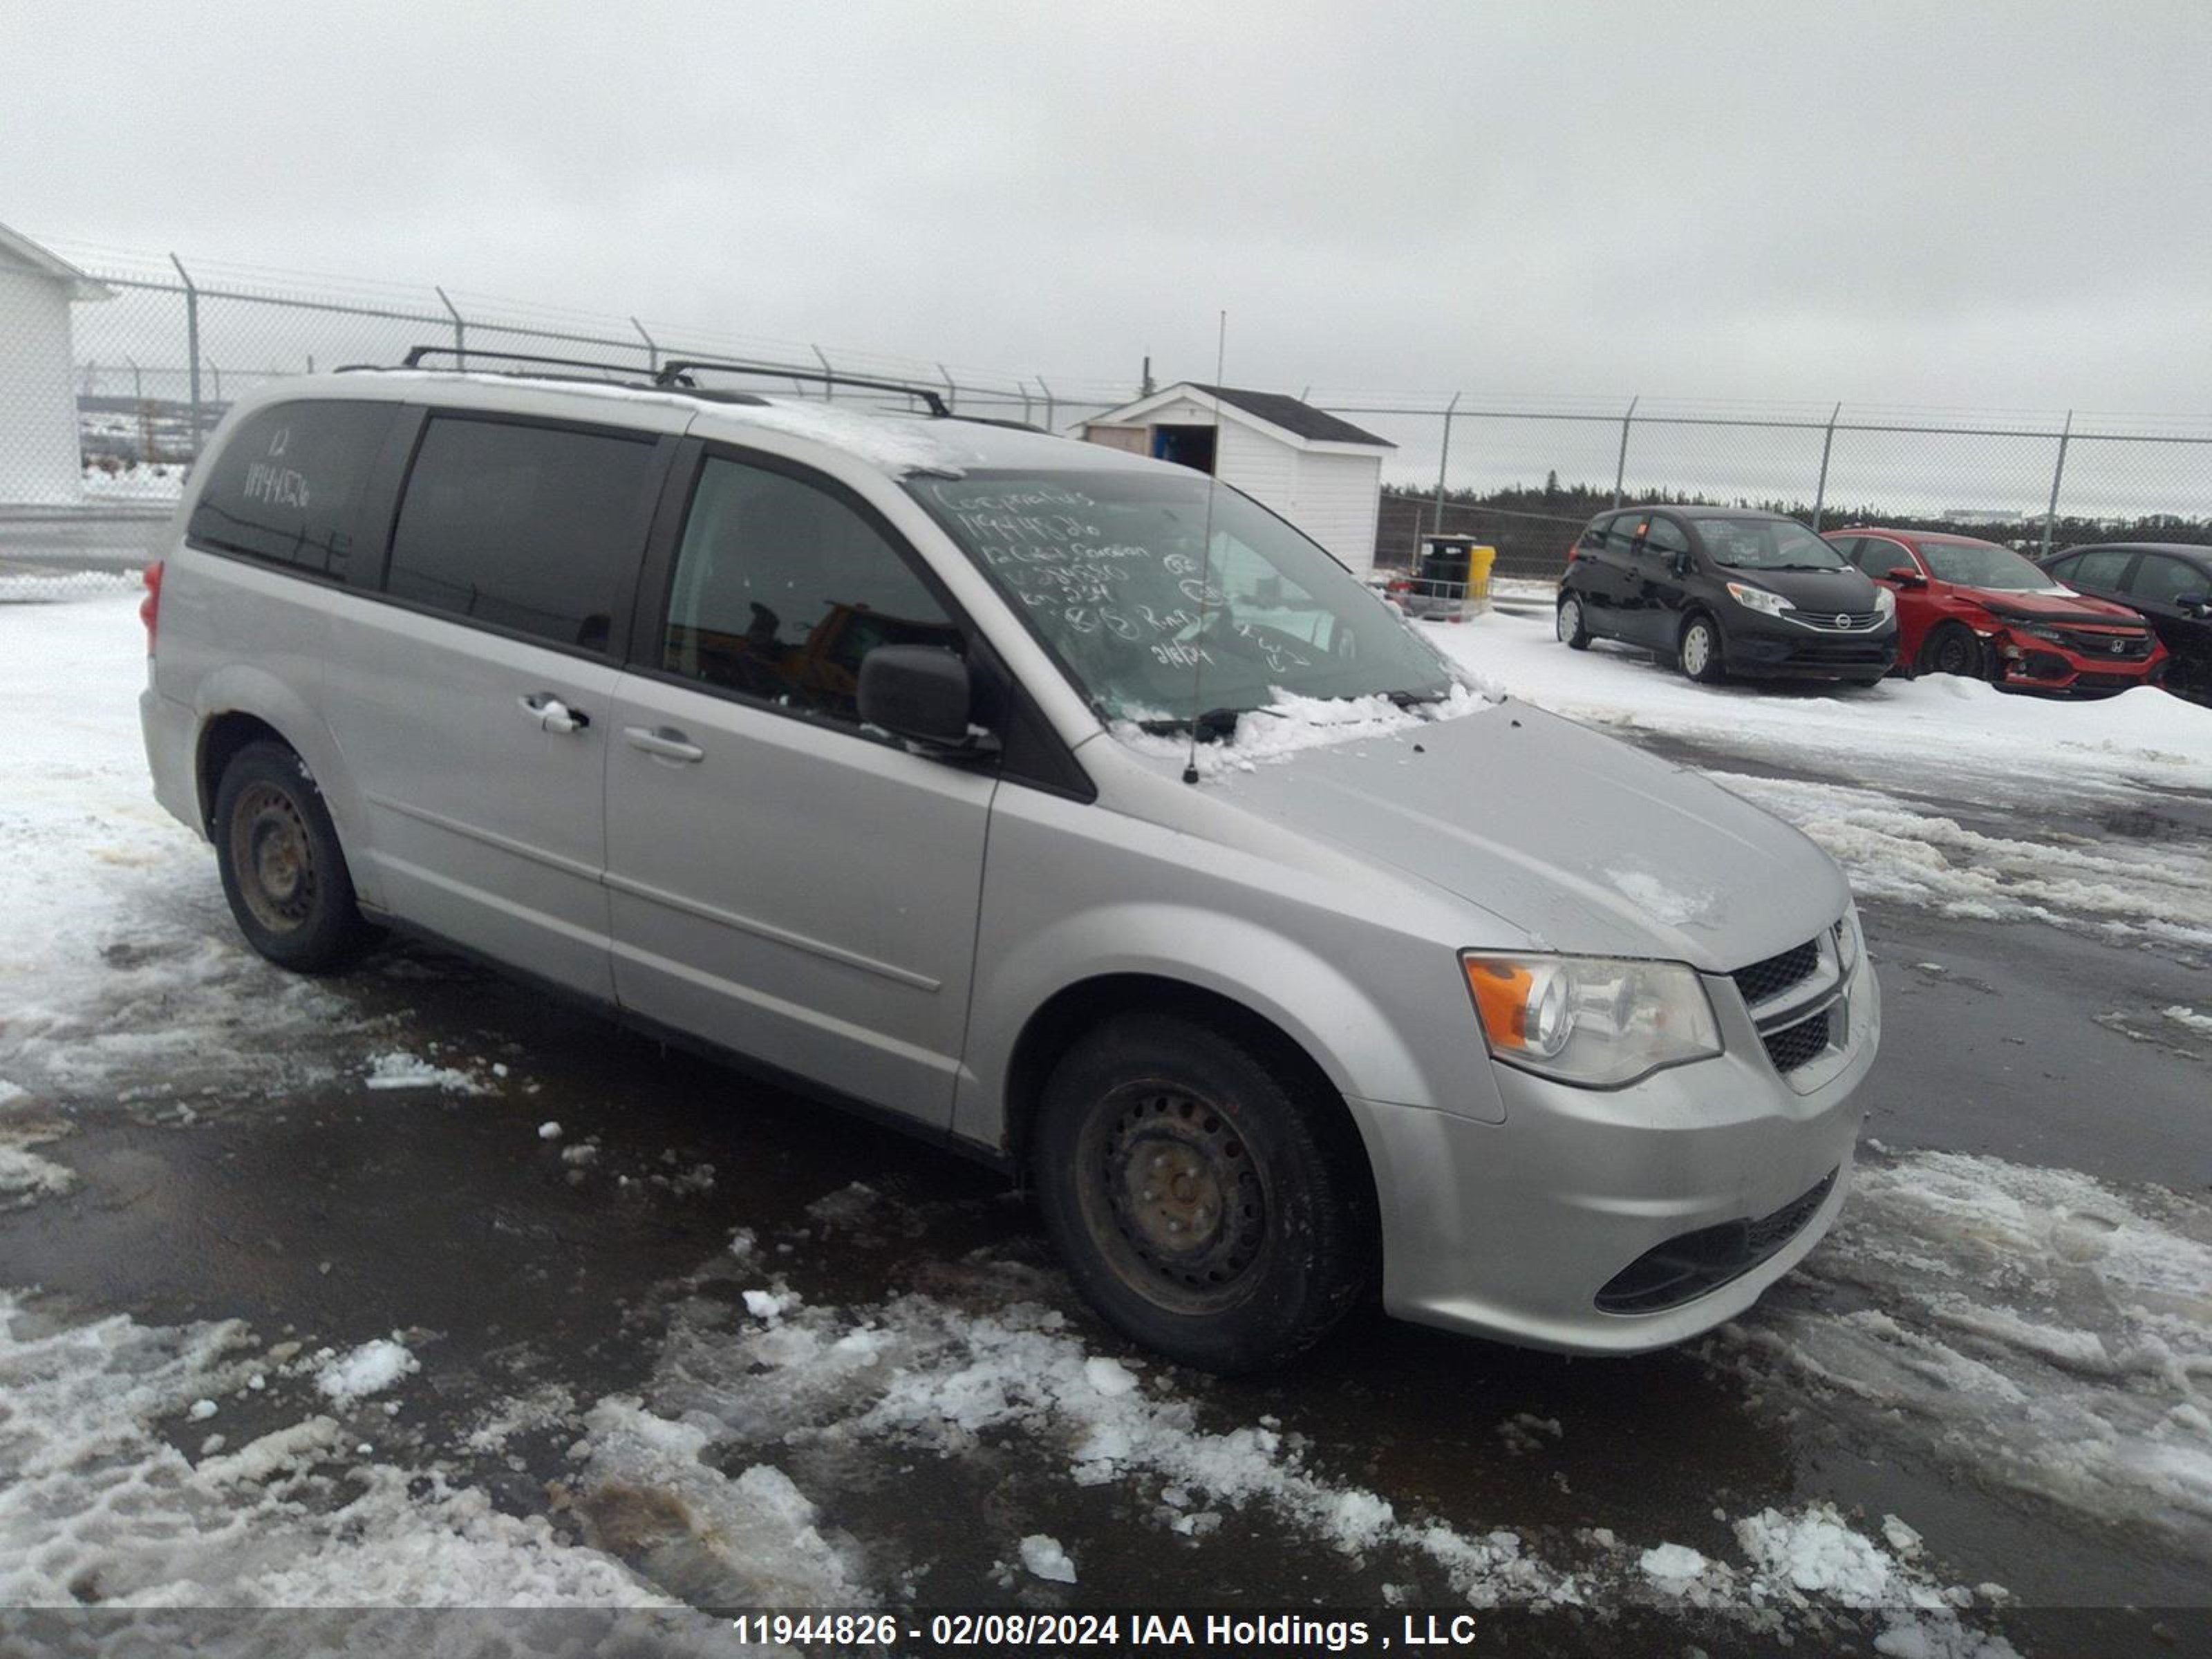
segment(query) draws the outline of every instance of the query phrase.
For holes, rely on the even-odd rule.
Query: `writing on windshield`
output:
[[[959,479],[915,477],[907,485],[999,588],[1085,694],[1109,719],[1188,721],[1205,711],[1263,708],[1279,692],[1327,698],[1387,694],[1425,697],[1443,694],[1451,681],[1442,659],[1315,543],[1240,493],[1193,473],[1137,469],[1044,473],[971,473]]]

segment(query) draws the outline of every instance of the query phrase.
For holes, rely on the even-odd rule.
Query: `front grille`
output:
[[[1741,1276],[1776,1255],[1810,1222],[1832,1190],[1838,1171],[1832,1170],[1816,1186],[1777,1211],[1754,1219],[1726,1223],[1680,1235],[1651,1249],[1608,1281],[1597,1293],[1595,1304],[1601,1311],[1619,1314],[1651,1313],[1680,1305]]]
[[[1879,627],[1886,618],[1879,611],[1825,612],[1800,609],[1785,614],[1790,620],[1813,629],[1832,633],[1869,631]]]
[[[1747,1006],[1754,1007],[1813,975],[1819,963],[1818,940],[1814,939],[1738,970],[1733,975]]]
[[[2111,634],[2060,629],[2055,630],[2067,647],[2081,655],[2121,660],[2142,659],[2150,654],[2150,639],[2148,634]]]
[[[1830,1046],[1832,1038],[1831,1011],[1825,1010],[1809,1018],[1774,1030],[1762,1030],[1760,1038],[1777,1071],[1785,1075],[1810,1062]]]

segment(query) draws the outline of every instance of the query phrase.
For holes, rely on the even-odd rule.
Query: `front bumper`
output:
[[[1871,967],[1862,960],[1844,995],[1849,1033],[1839,1053],[1785,1079],[1775,1070],[1735,988],[1723,975],[1708,980],[1726,1051],[1716,1059],[1662,1071],[1617,1091],[1578,1089],[1498,1066],[1506,1118],[1492,1124],[1444,1110],[1351,1100],[1374,1168],[1383,1216],[1386,1310],[1400,1317],[1534,1347],[1584,1354],[1628,1354],[1682,1342],[1740,1313],[1813,1249],[1842,1209],[1863,1112],[1855,1097],[1879,1047],[1880,998]],[[1751,1236],[1780,1222],[1790,1231],[1747,1267],[1690,1298],[1644,1312],[1606,1311],[1599,1298],[1654,1250],[1714,1228]]]
[[[1987,644],[1995,683],[2005,689],[2060,694],[2108,694],[2163,682],[2172,659],[2156,651],[2146,657],[2091,654],[2041,637],[2007,631],[1996,634]]]
[[[1860,631],[1833,631],[1778,619],[1737,607],[1735,614],[1721,618],[1724,668],[1731,673],[1753,678],[1856,678],[1874,679],[1887,674],[1896,664],[1898,635],[1893,619],[1880,629]]]

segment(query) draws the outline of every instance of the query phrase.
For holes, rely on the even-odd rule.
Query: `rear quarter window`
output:
[[[197,544],[343,580],[345,576],[360,534],[357,517],[371,469],[399,408],[392,403],[313,400],[279,404],[257,412],[242,422],[215,459],[186,527],[187,539]]]
[[[655,478],[653,439],[472,417],[434,416],[428,422],[407,480],[393,539],[385,590],[392,598],[552,643],[603,653],[611,648],[612,620],[622,597],[635,582]]]

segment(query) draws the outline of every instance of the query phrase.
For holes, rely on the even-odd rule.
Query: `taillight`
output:
[[[147,592],[139,606],[139,615],[146,630],[148,655],[154,655],[158,623],[161,592],[165,562],[158,559],[145,568],[141,579]]]
[[[1410,592],[1414,586],[1411,580],[1404,579],[1395,579],[1388,582],[1386,591],[1395,593],[1401,592]]]

